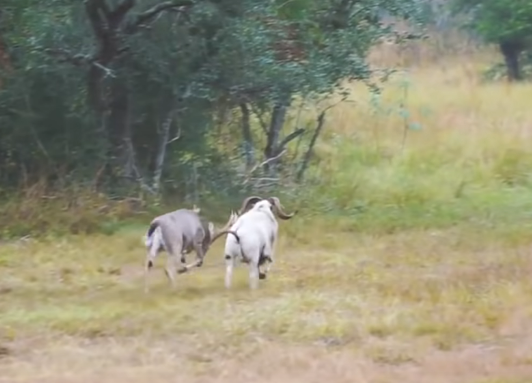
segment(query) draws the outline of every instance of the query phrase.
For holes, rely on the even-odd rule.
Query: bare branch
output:
[[[65,49],[59,48],[48,48],[43,51],[53,57],[58,58],[62,62],[67,62],[76,66],[81,66],[90,62],[91,58],[89,55],[75,54]]]
[[[259,121],[259,123],[265,135],[266,134],[268,133],[268,127],[265,121],[263,120],[262,115],[258,109],[254,107],[252,103],[250,103],[251,109]]]
[[[303,162],[299,171],[296,176],[296,180],[299,181],[301,180],[307,168],[311,158],[314,147],[319,136],[323,128],[325,121],[325,117],[327,110],[333,106],[330,106],[321,112],[317,119],[317,126],[312,137],[307,151],[305,154]]]
[[[286,150],[282,150],[279,154],[264,161],[263,162],[256,165],[248,172],[248,175],[244,181],[243,184],[247,184],[251,178],[252,173],[256,171],[258,169],[278,159],[286,153]]]
[[[97,67],[103,71],[104,72],[106,77],[108,76],[111,77],[116,78],[116,76],[114,75],[112,70],[104,66],[97,62],[93,62],[93,65]]]
[[[138,15],[135,20],[130,23],[125,27],[124,31],[129,34],[135,33],[140,28],[151,22],[154,19],[162,12],[169,10],[181,10],[185,7],[191,6],[195,3],[190,0],[179,0],[175,1],[167,1],[160,3],[156,5],[144,12]]]
[[[278,147],[280,149],[284,149],[287,144],[301,135],[305,132],[305,129],[301,128],[298,128],[291,133],[282,140]]]
[[[180,139],[181,137],[181,129],[179,128],[177,133],[175,137],[167,141],[169,142],[165,143],[168,145],[169,144]]]

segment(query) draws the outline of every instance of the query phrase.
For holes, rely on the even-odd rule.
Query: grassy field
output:
[[[141,240],[145,228],[129,228],[110,235],[72,236],[59,239],[26,240],[0,245],[0,382],[186,382],[310,382],[523,383],[532,381],[532,266],[531,183],[532,85],[481,84],[477,78],[479,65],[461,61],[429,66],[396,76],[380,100],[371,99],[363,89],[355,86],[355,101],[332,108],[319,152],[320,166],[311,172],[324,183],[311,189],[300,203],[300,216],[281,224],[277,261],[270,276],[255,293],[248,290],[246,267],[237,267],[233,290],[224,291],[222,241],[212,246],[204,267],[179,278],[178,289],[172,292],[161,270],[165,259],[159,259],[149,295],[143,294],[142,267],[144,252]],[[406,113],[396,110],[404,102]]]

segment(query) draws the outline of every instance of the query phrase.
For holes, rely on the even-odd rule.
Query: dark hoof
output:
[[[148,269],[151,269],[153,266],[153,262],[150,260],[149,260],[147,265]]]
[[[202,267],[203,263],[203,261],[201,262],[199,262],[196,267]]]
[[[185,267],[182,268],[177,271],[179,273],[177,274],[182,274],[188,272],[188,269]]]
[[[262,272],[259,272],[259,279],[262,280],[266,279],[267,274]]]

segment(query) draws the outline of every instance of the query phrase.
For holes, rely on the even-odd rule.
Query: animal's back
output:
[[[257,251],[261,251],[262,244],[263,244],[270,240],[276,227],[276,222],[271,222],[270,217],[262,212],[251,210],[241,217],[230,229],[239,235],[240,241],[237,241],[235,237],[231,235],[226,237],[226,242],[225,251],[227,255],[240,255],[240,251],[246,254],[251,254]]]
[[[164,242],[174,247],[180,244],[184,250],[192,245],[192,241],[202,232],[203,228],[199,216],[195,212],[185,209],[181,209],[165,214],[157,218],[163,234]]]

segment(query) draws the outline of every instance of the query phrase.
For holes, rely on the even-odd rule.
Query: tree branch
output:
[[[66,49],[60,48],[46,48],[44,52],[53,57],[58,58],[62,62],[67,62],[76,66],[81,66],[85,64],[89,64],[92,58],[88,55],[78,54],[74,54]]]
[[[282,140],[279,145],[278,148],[282,152],[287,144],[301,135],[305,132],[305,129],[302,128],[298,128],[291,133]]]
[[[251,177],[252,173],[254,173],[257,169],[267,165],[272,162],[278,159],[286,153],[286,149],[280,152],[280,153],[273,157],[267,159],[261,163],[258,164],[253,167],[248,173],[248,175],[244,181],[243,184],[247,184],[249,181]]]
[[[327,110],[331,107],[324,109],[320,114],[317,119],[317,126],[312,137],[307,151],[304,157],[304,159],[300,169],[296,176],[296,180],[300,182],[309,164],[315,144],[323,128],[325,121],[325,117]]]
[[[106,14],[106,17],[109,24],[110,29],[114,29],[118,28],[123,21],[128,12],[135,6],[136,0],[123,0],[116,8]]]
[[[266,123],[262,117],[262,113],[257,108],[256,109],[252,103],[250,103],[251,109],[259,121],[259,123],[265,135],[267,135],[268,132],[268,128]]]
[[[144,12],[138,15],[135,20],[131,22],[125,27],[124,31],[129,34],[132,34],[138,31],[139,28],[150,22],[155,18],[162,12],[172,9],[182,8],[183,7],[191,6],[195,3],[191,0],[178,0],[176,1],[167,1],[160,3],[156,5]]]

